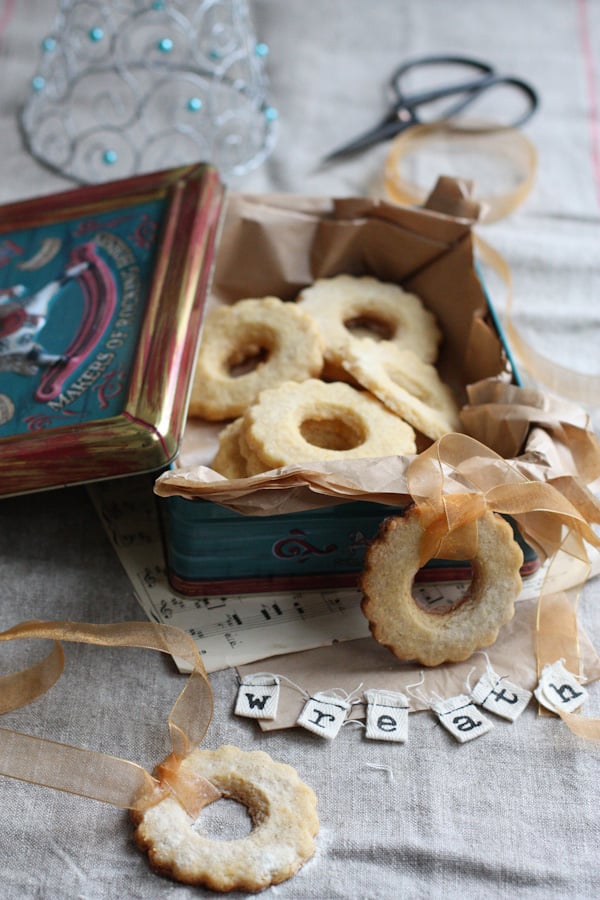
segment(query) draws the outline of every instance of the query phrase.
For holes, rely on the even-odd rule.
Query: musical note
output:
[[[167,601],[163,599],[160,605],[160,614],[164,619],[168,621],[172,617],[173,613],[172,609]]]

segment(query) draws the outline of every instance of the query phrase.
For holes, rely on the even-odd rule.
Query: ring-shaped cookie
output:
[[[414,429],[388,410],[372,395],[341,382],[327,383],[313,378],[300,383],[287,382],[278,387],[263,391],[258,400],[245,414],[244,442],[240,443],[243,454],[246,448],[263,463],[263,471],[283,466],[320,460],[379,457],[416,453]]]
[[[465,660],[476,650],[489,646],[496,640],[499,630],[514,616],[514,602],[521,589],[520,568],[523,562],[523,555],[509,524],[495,513],[487,512],[478,520],[478,544],[476,556],[471,560],[473,574],[470,587],[460,604],[447,612],[429,612],[418,605],[412,594],[412,585],[420,564],[420,546],[424,531],[419,507],[412,507],[404,515],[387,519],[367,551],[361,581],[363,595],[362,609],[369,622],[371,631],[376,640],[386,646],[400,659],[417,661],[426,666]]]
[[[344,367],[358,383],[378,397],[383,404],[433,441],[437,440],[445,434],[461,430],[457,403],[451,390],[440,378],[436,368],[432,365],[424,362],[411,350],[401,350],[391,343],[382,345],[371,340],[366,340],[349,348]]]
[[[319,279],[299,293],[297,304],[314,318],[319,326],[324,342],[324,355],[327,365],[336,372],[341,368],[349,346],[359,343],[366,337],[377,338],[383,343],[393,343],[401,349],[410,349],[426,362],[433,363],[437,357],[441,334],[434,316],[416,295],[405,291],[398,285],[382,281],[370,276],[357,277],[346,275],[340,275],[327,279]]]
[[[212,840],[202,834],[176,799],[171,795],[142,812],[133,814],[137,824],[135,839],[138,845],[147,852],[151,867],[159,873],[188,884],[202,885],[219,892],[235,890],[254,892],[290,878],[314,853],[314,838],[319,828],[315,795],[290,765],[276,762],[263,751],[246,752],[232,746],[224,746],[216,750],[194,750],[181,764],[183,768],[208,780],[228,798],[236,800],[246,806],[253,823],[253,830],[245,837],[234,840]],[[201,815],[197,822],[201,827]]]
[[[301,380],[320,374],[323,365],[322,342],[318,328],[312,319],[293,302],[284,302],[274,296],[260,299],[251,298],[214,308],[205,321],[196,364],[190,400],[189,414],[212,421],[221,421],[239,416],[257,397],[261,390],[285,380]],[[238,371],[247,363],[249,371]]]

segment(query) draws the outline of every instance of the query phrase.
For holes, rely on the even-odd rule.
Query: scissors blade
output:
[[[325,163],[349,157],[378,143],[391,139],[411,125],[414,120],[409,112],[401,109],[398,113],[387,117],[376,126],[360,135],[351,141],[343,145],[326,155],[321,161]],[[402,112],[406,112],[406,120],[402,118]]]

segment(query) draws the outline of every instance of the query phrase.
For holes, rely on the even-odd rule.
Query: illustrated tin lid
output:
[[[177,453],[185,420],[205,301],[211,276],[224,190],[216,171],[209,165],[193,165],[92,186],[0,207],[0,497],[164,468]]]

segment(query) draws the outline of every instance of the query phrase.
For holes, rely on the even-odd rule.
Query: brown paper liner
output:
[[[60,676],[65,662],[60,641],[72,641],[105,646],[146,648],[166,653],[186,663],[191,673],[168,717],[172,753],[153,775],[134,762],[94,751],[46,740],[7,729],[0,729],[0,773],[7,776],[91,798],[123,808],[141,809],[157,802],[172,792],[190,815],[197,816],[203,806],[221,796],[220,792],[204,779],[189,779],[180,773],[180,763],[203,739],[212,717],[213,703],[212,690],[200,655],[191,637],[178,628],[146,622],[132,622],[104,625],[84,623],[29,621],[0,633],[0,641],[20,639],[51,639],[56,643],[49,655],[32,667],[0,678],[0,711],[5,712],[27,704],[48,690]]]

